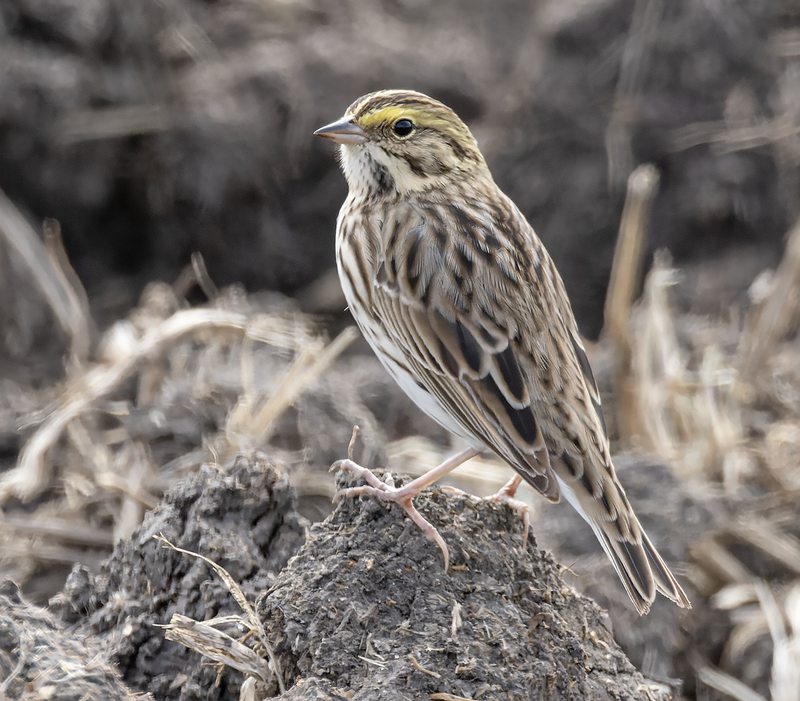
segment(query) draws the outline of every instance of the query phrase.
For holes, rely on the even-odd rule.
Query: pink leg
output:
[[[366,481],[367,485],[340,490],[334,497],[334,504],[343,496],[348,497],[367,495],[396,503],[401,507],[428,538],[439,546],[443,554],[445,571],[449,568],[449,555],[447,546],[438,532],[416,509],[412,502],[413,497],[417,496],[421,491],[468,460],[480,454],[479,450],[468,448],[453,456],[436,467],[400,488],[395,488],[383,482],[369,470],[348,459],[338,461],[332,465],[331,470],[338,468],[351,473]]]
[[[496,501],[505,503],[520,516],[523,522],[523,551],[526,547],[530,526],[530,509],[525,503],[516,498],[516,492],[522,480],[521,476],[517,474],[507,483],[501,488],[497,494],[488,498]]]
[[[462,495],[471,497],[476,500],[489,500],[497,502],[502,502],[508,505],[512,510],[516,512],[523,522],[523,550],[526,546],[530,527],[530,508],[522,501],[515,498],[517,490],[522,480],[521,476],[516,475],[507,483],[494,495],[487,497],[478,497],[453,487],[446,487],[444,488]]]

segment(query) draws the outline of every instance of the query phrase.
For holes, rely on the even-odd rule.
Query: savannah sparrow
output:
[[[341,164],[350,190],[338,217],[336,244],[338,270],[350,310],[380,360],[403,389],[428,414],[471,446],[402,488],[391,487],[348,459],[337,464],[367,480],[367,486],[343,490],[346,495],[368,494],[399,503],[424,532],[441,547],[447,568],[447,547],[434,527],[417,512],[410,499],[448,472],[489,447],[518,472],[498,496],[512,503],[521,478],[554,503],[562,493],[593,529],[640,614],[648,611],[657,590],[682,607],[691,607],[687,597],[641,527],[614,471],[598,392],[563,283],[547,251],[517,207],[499,190],[469,129],[451,109],[424,94],[395,90],[369,94],[352,104],[341,119],[314,132],[341,145]]]

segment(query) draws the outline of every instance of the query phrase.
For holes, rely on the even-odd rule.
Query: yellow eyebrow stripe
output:
[[[404,118],[409,119],[417,126],[430,127],[447,125],[442,119],[425,112],[404,106],[391,106],[391,105],[362,116],[358,121],[362,127],[369,127],[383,123],[387,123],[391,124],[400,119]]]

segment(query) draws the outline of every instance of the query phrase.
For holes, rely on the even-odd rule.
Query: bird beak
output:
[[[340,144],[349,145],[357,145],[365,143],[368,140],[366,135],[359,125],[354,122],[352,116],[346,116],[339,120],[315,131],[314,134],[333,141]]]

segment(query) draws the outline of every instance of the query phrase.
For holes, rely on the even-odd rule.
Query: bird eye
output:
[[[414,128],[413,123],[408,119],[401,119],[394,123],[393,130],[395,134],[401,137],[405,137],[411,134]]]

